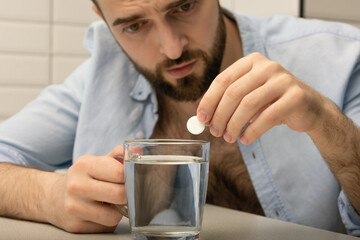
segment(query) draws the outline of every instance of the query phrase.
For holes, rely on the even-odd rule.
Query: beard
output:
[[[219,19],[214,42],[209,54],[202,50],[185,50],[179,58],[174,60],[168,59],[156,65],[155,73],[142,67],[130,58],[129,58],[138,72],[144,76],[149,82],[158,94],[162,94],[171,98],[177,101],[195,101],[201,97],[207,90],[216,76],[219,74],[225,48],[226,34],[225,24],[222,15],[221,8],[219,8]],[[176,84],[175,86],[168,82],[162,74],[162,70],[194,59],[198,59],[204,63],[203,71],[199,74],[192,73],[185,77],[176,79]]]

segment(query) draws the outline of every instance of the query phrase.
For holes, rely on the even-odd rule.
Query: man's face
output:
[[[220,70],[225,44],[225,27],[217,0],[99,0],[99,4],[106,21],[116,39],[140,73],[144,75],[156,90],[179,101],[195,101],[203,95]]]

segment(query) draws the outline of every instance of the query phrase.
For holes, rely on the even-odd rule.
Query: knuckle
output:
[[[276,108],[274,108],[270,110],[266,112],[265,111],[265,116],[264,116],[267,122],[269,122],[273,124],[276,124],[278,122],[279,116],[279,110]]]
[[[272,61],[266,61],[266,63],[264,63],[264,70],[267,72],[275,72],[279,71],[282,67],[281,66],[278,62]]]
[[[242,93],[241,95],[241,89],[240,91],[238,87],[234,86],[234,84],[228,88],[227,89],[225,92],[225,94],[230,100],[238,102],[241,97]]]
[[[81,169],[79,170],[85,169],[87,168],[89,161],[89,159],[93,156],[89,155],[82,155],[84,156],[80,156],[75,162],[72,166],[71,169],[76,170]]]
[[[254,59],[258,59],[263,57],[264,56],[260,53],[258,52],[254,52],[249,55],[249,56]]]
[[[77,181],[69,181],[66,186],[66,191],[71,195],[80,193],[82,191],[82,187],[80,183]]]
[[[253,127],[248,127],[246,130],[246,134],[249,138],[254,139],[258,138],[260,136],[260,132],[255,128]]]
[[[288,87],[292,85],[293,84],[293,80],[292,77],[285,73],[280,74],[277,78],[278,82],[276,83],[279,84],[281,86],[288,86]]]
[[[232,82],[232,78],[231,74],[229,70],[226,70],[221,73],[221,74],[216,77],[214,81],[217,85],[221,86],[225,86],[225,87],[230,85]]]
[[[92,155],[82,155],[82,157],[81,155],[75,163],[77,163],[81,164],[85,162],[86,163],[91,156]]]
[[[66,214],[72,216],[76,215],[79,211],[79,207],[78,206],[74,201],[70,200],[66,200],[64,204],[64,210]]]
[[[243,99],[242,102],[241,102],[243,106],[247,109],[251,109],[255,108],[258,104],[258,100],[254,94],[250,94],[246,95]]]
[[[71,176],[75,175],[76,170],[77,172],[76,168],[75,163],[73,165],[68,168],[70,169],[68,169],[66,174],[67,174],[68,177]]]
[[[305,100],[306,96],[305,92],[304,91],[301,87],[297,86],[295,87],[293,87],[291,91],[291,97],[294,99],[298,99],[296,100],[301,101]]]

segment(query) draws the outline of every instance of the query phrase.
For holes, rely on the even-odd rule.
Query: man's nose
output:
[[[188,44],[188,39],[180,32],[182,31],[177,31],[169,25],[167,24],[162,24],[162,26],[159,30],[159,35],[158,35],[160,43],[160,53],[161,53],[165,55],[170,59],[177,59],[181,56],[185,46]]]

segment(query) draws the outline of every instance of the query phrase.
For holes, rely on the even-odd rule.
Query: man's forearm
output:
[[[349,119],[332,103],[328,102],[326,105],[321,126],[309,132],[308,133],[326,161],[348,197],[355,209],[360,213],[360,129]]]
[[[0,163],[0,177],[1,175],[0,184],[0,215],[10,217],[43,222],[47,222],[46,216],[45,214],[47,211],[46,207],[48,203],[48,199],[49,189],[51,189],[51,185],[59,176],[53,173],[40,171],[35,169],[4,163]]]

